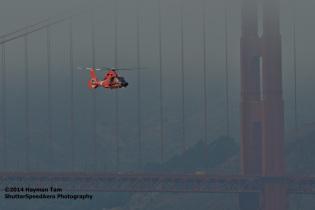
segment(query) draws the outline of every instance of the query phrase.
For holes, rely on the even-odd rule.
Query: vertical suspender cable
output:
[[[295,140],[297,140],[298,134],[299,125],[298,124],[298,110],[297,91],[297,58],[296,49],[297,51],[296,44],[296,10],[295,1],[292,1],[293,10],[292,15],[293,13],[293,21],[292,19],[293,25],[293,49],[293,64],[294,82],[294,130]],[[302,200],[301,198],[297,198],[297,208],[298,210],[302,209]],[[300,147],[299,150],[299,154],[302,155],[302,147],[299,143]],[[298,170],[298,164],[296,167],[297,167]]]
[[[138,82],[137,91],[137,109],[138,117],[137,115],[138,127],[138,167],[141,171],[143,169],[142,150],[142,116],[141,97],[141,71],[138,71],[137,74],[137,84]],[[137,65],[138,69],[139,69],[141,65],[140,50],[140,17],[140,0],[137,0],[137,30],[136,34],[137,38]]]
[[[229,85],[229,60],[228,41],[228,5],[226,0],[225,3],[225,25],[225,88],[226,106],[226,134],[229,138],[230,134],[230,110]]]
[[[6,108],[7,108],[6,103],[6,98],[7,100],[6,93],[6,51],[5,44],[2,44],[2,86],[2,128],[2,145],[3,151],[2,149],[3,155],[2,153],[3,168],[4,172],[7,168],[7,127]]]
[[[31,136],[30,129],[30,119],[29,100],[29,64],[28,39],[28,35],[25,35],[24,38],[24,48],[25,70],[25,134],[26,132],[25,139],[25,146],[26,144],[25,150],[25,154],[26,170],[30,170],[30,156],[29,158],[30,152],[30,134]]]
[[[182,142],[182,151],[183,153],[186,149],[186,137],[185,126],[186,122],[185,113],[185,75],[184,56],[184,13],[184,5],[183,0],[180,0],[180,36],[181,44],[180,42],[181,52],[181,81],[182,79],[181,85],[182,85],[181,89],[182,93],[181,92],[182,100]]]
[[[115,90],[115,131],[116,151],[116,170],[119,171],[120,169],[120,147],[119,128],[119,95],[117,90]],[[118,66],[118,0],[114,0],[114,24],[114,67],[117,68]]]
[[[159,44],[158,48],[159,52],[159,62],[160,80],[160,126],[161,132],[160,137],[161,149],[160,153],[161,158],[161,162],[165,161],[164,160],[164,149],[165,145],[164,138],[164,113],[163,106],[164,102],[163,93],[163,68],[162,63],[163,65],[162,50],[162,39],[161,16],[161,0],[158,0],[158,38]]]
[[[208,137],[208,104],[207,85],[207,40],[206,35],[207,37],[206,28],[206,0],[203,0],[202,3],[202,27],[203,51],[203,83],[204,103],[204,143],[207,145],[209,143],[207,139]],[[205,147],[205,161],[207,167],[208,165],[208,150],[206,145]]]
[[[69,106],[70,120],[70,134],[71,152],[71,167],[73,172],[75,169],[75,155],[74,129],[74,66],[73,47],[73,21],[71,18],[69,21],[69,60],[70,80],[69,84],[70,88],[70,102]]]
[[[294,127],[296,134],[298,131],[298,112],[297,95],[297,64],[296,47],[296,29],[295,16],[295,12],[293,12],[294,16],[293,25],[293,63],[294,81]]]
[[[48,88],[47,95],[47,99],[48,99],[47,103],[48,131],[48,138],[51,155],[52,166],[53,165],[54,167],[54,151],[52,135],[52,104],[51,96],[52,98],[51,87],[51,29],[49,25],[46,29],[46,33],[47,49],[47,87]]]
[[[294,130],[295,140],[298,140],[299,125],[298,120],[298,105],[297,86],[297,66],[296,41],[296,31],[295,12],[295,7],[293,12],[294,16],[293,25],[293,63],[294,81]],[[299,197],[297,200],[297,209],[300,210],[302,209],[302,197]],[[303,152],[302,145],[298,144],[300,145],[299,151],[300,155],[303,155]],[[302,158],[302,160],[304,159],[306,158]]]
[[[97,92],[93,91],[92,96],[92,129],[93,147],[93,164],[95,164],[95,168],[97,168],[97,162],[98,164],[97,157],[97,133],[96,122],[97,118],[96,109],[97,109],[96,104],[96,93]],[[94,11],[92,9],[91,12],[91,42],[92,60],[92,67],[96,68],[95,67],[96,59],[95,38],[95,25],[94,21],[95,21]]]
[[[202,7],[203,13],[202,11],[203,19],[203,29],[202,27],[203,33],[203,72],[203,76],[204,82],[203,80],[204,90],[204,131],[204,141],[207,141],[208,133],[208,105],[207,86],[207,49],[206,44],[207,46],[206,31],[206,0],[203,0],[203,9]]]

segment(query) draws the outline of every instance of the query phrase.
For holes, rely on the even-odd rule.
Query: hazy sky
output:
[[[70,155],[73,147],[75,153],[74,170],[85,171],[104,170],[111,171],[115,170],[116,151],[115,136],[115,95],[113,91],[100,89],[96,89],[96,117],[92,113],[93,91],[87,89],[88,72],[77,70],[77,66],[88,66],[92,65],[91,28],[91,13],[85,13],[73,20],[74,64],[75,80],[74,89],[74,106],[70,108],[69,65],[69,21],[64,23],[51,27],[51,71],[52,143],[48,142],[47,66],[46,29],[28,36],[29,50],[29,96],[30,160],[31,170],[56,171],[71,171]],[[164,99],[163,103],[165,134],[165,158],[169,158],[180,152],[182,140],[182,111],[181,78],[180,1],[184,2],[184,48],[186,140],[189,147],[204,138],[204,110],[203,79],[202,4],[202,0],[161,0],[162,57],[163,87]],[[91,6],[91,2],[97,2],[95,16],[96,66],[114,66],[114,0],[0,0],[0,35],[4,34],[40,20]],[[160,130],[159,69],[157,0],[140,0],[140,45],[141,65],[147,68],[141,74],[141,100],[143,155],[144,162],[160,162]],[[207,69],[206,82],[208,101],[208,128],[208,141],[226,133],[225,128],[226,107],[225,100],[225,83],[224,0],[206,0],[206,61]],[[25,110],[25,76],[24,43],[22,38],[6,44],[6,95],[7,139],[8,167],[4,170],[25,170],[26,141]],[[315,121],[315,86],[315,43],[315,0],[296,0],[296,29],[298,114],[299,125]],[[121,154],[121,171],[135,171],[138,159],[137,118],[137,72],[120,72],[130,84],[127,89],[119,90],[119,135]],[[240,0],[227,0],[228,10],[228,65],[230,84],[229,92],[230,106],[231,136],[238,141],[240,137],[239,133],[240,97],[240,21],[241,13]],[[286,131],[293,128],[294,105],[293,84],[293,46],[294,0],[281,0],[281,25],[283,60],[283,81]],[[124,67],[134,67],[136,63],[136,0],[119,0],[118,33],[118,65]],[[75,114],[74,142],[70,142],[70,123],[69,118],[71,110]],[[0,128],[3,128],[3,101],[0,99]],[[95,131],[94,122],[96,122],[96,151],[94,154],[94,141],[91,137]],[[49,155],[52,149],[56,155],[54,161]],[[28,202],[29,208],[26,209],[35,209]],[[100,207],[103,201],[96,201]],[[0,154],[4,154],[1,144]],[[0,170],[4,169],[0,162]],[[99,78],[103,74],[98,72]]]
[[[76,7],[83,4],[87,2],[86,0],[52,0],[54,1],[48,0],[25,0],[27,1],[19,0],[1,0],[0,16],[1,18],[0,22],[1,28],[1,33],[5,33],[9,31],[42,19],[52,16],[54,16],[68,10],[72,7]]]
[[[140,24],[141,48],[141,64],[149,69],[142,73],[141,88],[142,92],[143,130],[144,139],[147,139],[146,150],[149,160],[156,160],[158,156],[159,140],[159,64],[157,20],[157,0],[140,0],[141,20]],[[169,156],[177,152],[180,141],[181,118],[180,31],[179,0],[162,0],[162,61],[165,120],[166,124],[165,134],[170,146]],[[202,139],[204,130],[203,119],[204,109],[202,64],[203,60],[202,26],[201,22],[202,0],[184,0],[184,54],[186,107],[185,111],[186,117],[187,138],[191,144]],[[225,71],[224,14],[224,0],[208,0],[206,6],[207,16],[206,41],[207,65],[208,123],[209,139],[225,133],[225,92],[224,85]],[[299,114],[301,124],[315,120],[314,83],[315,79],[314,64],[315,49],[313,45],[315,35],[314,18],[315,1],[311,0],[299,0],[296,9],[298,86]],[[68,94],[69,68],[69,29],[68,22],[52,27],[52,71],[53,121],[55,140],[62,142],[67,138],[68,115],[70,111]],[[1,0],[0,15],[0,35],[45,18],[51,17],[89,5],[91,1],[83,0],[24,0]],[[34,34],[29,37],[31,87],[30,98],[30,107],[32,115],[31,127],[35,140],[45,138],[47,127],[47,89],[46,30]],[[18,142],[21,136],[14,131],[17,127],[23,130],[24,110],[23,106],[24,98],[23,86],[24,78],[24,63],[23,40],[19,39],[7,45],[7,81],[17,80],[21,82],[17,88],[8,85],[8,121],[10,138]],[[229,0],[228,5],[228,48],[230,79],[230,101],[232,136],[239,140],[239,75],[240,5],[240,1]],[[293,5],[291,0],[281,0],[281,28],[283,47],[283,66],[284,94],[286,117],[286,126],[289,131],[293,126],[293,89],[292,48]],[[134,67],[136,63],[136,0],[119,0],[118,33],[118,62],[120,66]],[[96,40],[96,65],[114,65],[114,24],[113,1],[98,1],[98,8],[95,12]],[[127,89],[120,91],[119,98],[120,120],[121,124],[120,133],[126,154],[130,152],[129,148],[136,150],[135,139],[137,128],[135,123],[137,118],[136,110],[137,76],[136,72],[123,73],[130,85]],[[86,140],[90,135],[92,118],[91,113],[91,101],[92,93],[85,88],[89,74],[75,70],[75,91],[76,101],[75,108],[78,140],[87,148],[91,145]],[[91,66],[91,33],[90,14],[86,13],[74,20],[74,46],[75,66]],[[110,140],[113,138],[114,96],[113,92],[97,89],[97,119],[98,138]],[[103,140],[103,145],[109,157],[114,144]],[[79,150],[86,155],[90,154],[83,145]],[[56,143],[56,147],[62,147],[62,143]],[[67,150],[63,147],[65,154]]]

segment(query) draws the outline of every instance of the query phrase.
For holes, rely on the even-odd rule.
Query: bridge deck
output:
[[[50,173],[40,172],[34,173],[13,172],[11,173],[0,173],[0,188],[15,186],[13,187],[26,186],[31,186],[35,187],[42,186],[52,186],[61,187],[65,190],[70,191],[89,191],[112,192],[173,192],[182,193],[189,192],[212,193],[229,193],[252,192],[261,192],[266,184],[276,183],[287,187],[289,193],[302,193],[315,194],[315,177],[295,177],[291,176],[285,177],[269,177],[249,176],[235,175],[185,174],[160,174],[138,173]]]

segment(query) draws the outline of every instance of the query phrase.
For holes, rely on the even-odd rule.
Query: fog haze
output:
[[[91,27],[91,14],[87,8],[93,7],[96,32],[96,66],[114,66],[114,1],[59,0],[53,1],[30,0],[26,1],[10,0],[2,0],[0,11],[1,35],[43,19],[71,13],[86,8],[82,14],[73,19],[74,35],[74,67],[92,66]],[[281,2],[281,29],[283,48],[283,86],[284,90],[286,131],[294,128],[293,59],[293,21],[295,16],[296,32],[298,103],[299,125],[315,121],[315,100],[313,96],[315,75],[314,70],[314,60],[315,50],[313,46],[315,34],[314,24],[315,14],[313,10],[315,2],[311,0],[300,0],[294,8],[292,1],[285,0]],[[146,68],[141,74],[142,114],[144,150],[147,162],[159,161],[160,134],[159,121],[159,57],[157,0],[152,0],[140,1],[140,55],[141,65]],[[74,109],[76,121],[76,148],[78,156],[75,166],[79,169],[94,167],[90,163],[92,120],[96,120],[99,147],[98,158],[107,159],[96,167],[110,169],[114,167],[114,91],[97,89],[97,119],[92,119],[92,92],[86,88],[89,73],[75,69],[75,104]],[[163,78],[165,137],[167,144],[166,157],[170,157],[180,152],[181,136],[181,109],[180,4],[180,0],[161,0],[162,66]],[[203,119],[204,112],[203,81],[202,0],[194,1],[183,0],[184,26],[185,114],[187,118],[186,124],[188,145],[192,145],[203,139],[204,128]],[[207,0],[206,5],[206,49],[208,112],[208,141],[222,135],[226,135],[225,122],[226,111],[225,100],[225,67],[224,14],[225,2],[220,0]],[[69,148],[69,83],[69,21],[51,27],[52,110],[54,147],[60,154],[58,163],[66,159]],[[34,161],[39,157],[37,153],[38,149],[48,150],[46,141],[47,135],[47,76],[46,31],[42,30],[29,36],[30,101],[32,141],[35,142],[32,147]],[[6,56],[7,80],[15,83],[7,82],[7,112],[8,120],[9,150],[13,151],[21,146],[24,132],[24,57],[23,38],[6,44]],[[228,57],[231,136],[239,140],[240,56],[240,1],[227,1]],[[119,128],[122,145],[122,153],[125,158],[123,169],[133,170],[137,157],[137,133],[136,114],[137,72],[121,72],[131,86],[119,92],[119,118],[121,123]],[[137,1],[121,0],[118,3],[118,63],[120,67],[136,67],[136,22]],[[23,160],[18,156],[11,156],[11,169],[23,168]],[[57,164],[56,168],[67,169],[71,163],[67,160],[64,164]]]

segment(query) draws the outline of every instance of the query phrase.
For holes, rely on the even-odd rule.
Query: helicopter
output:
[[[118,71],[123,70],[131,70],[133,69],[121,68],[106,68],[108,67],[103,68],[87,67],[86,70],[89,70],[90,74],[90,79],[88,82],[88,88],[91,89],[95,89],[99,87],[102,87],[108,89],[116,89],[125,88],[129,85],[124,78],[125,77],[121,77],[118,73]],[[107,70],[107,71],[104,75],[104,76],[103,80],[100,80],[97,78],[96,71],[100,71],[102,70]],[[83,69],[81,68],[79,67],[79,69]]]

